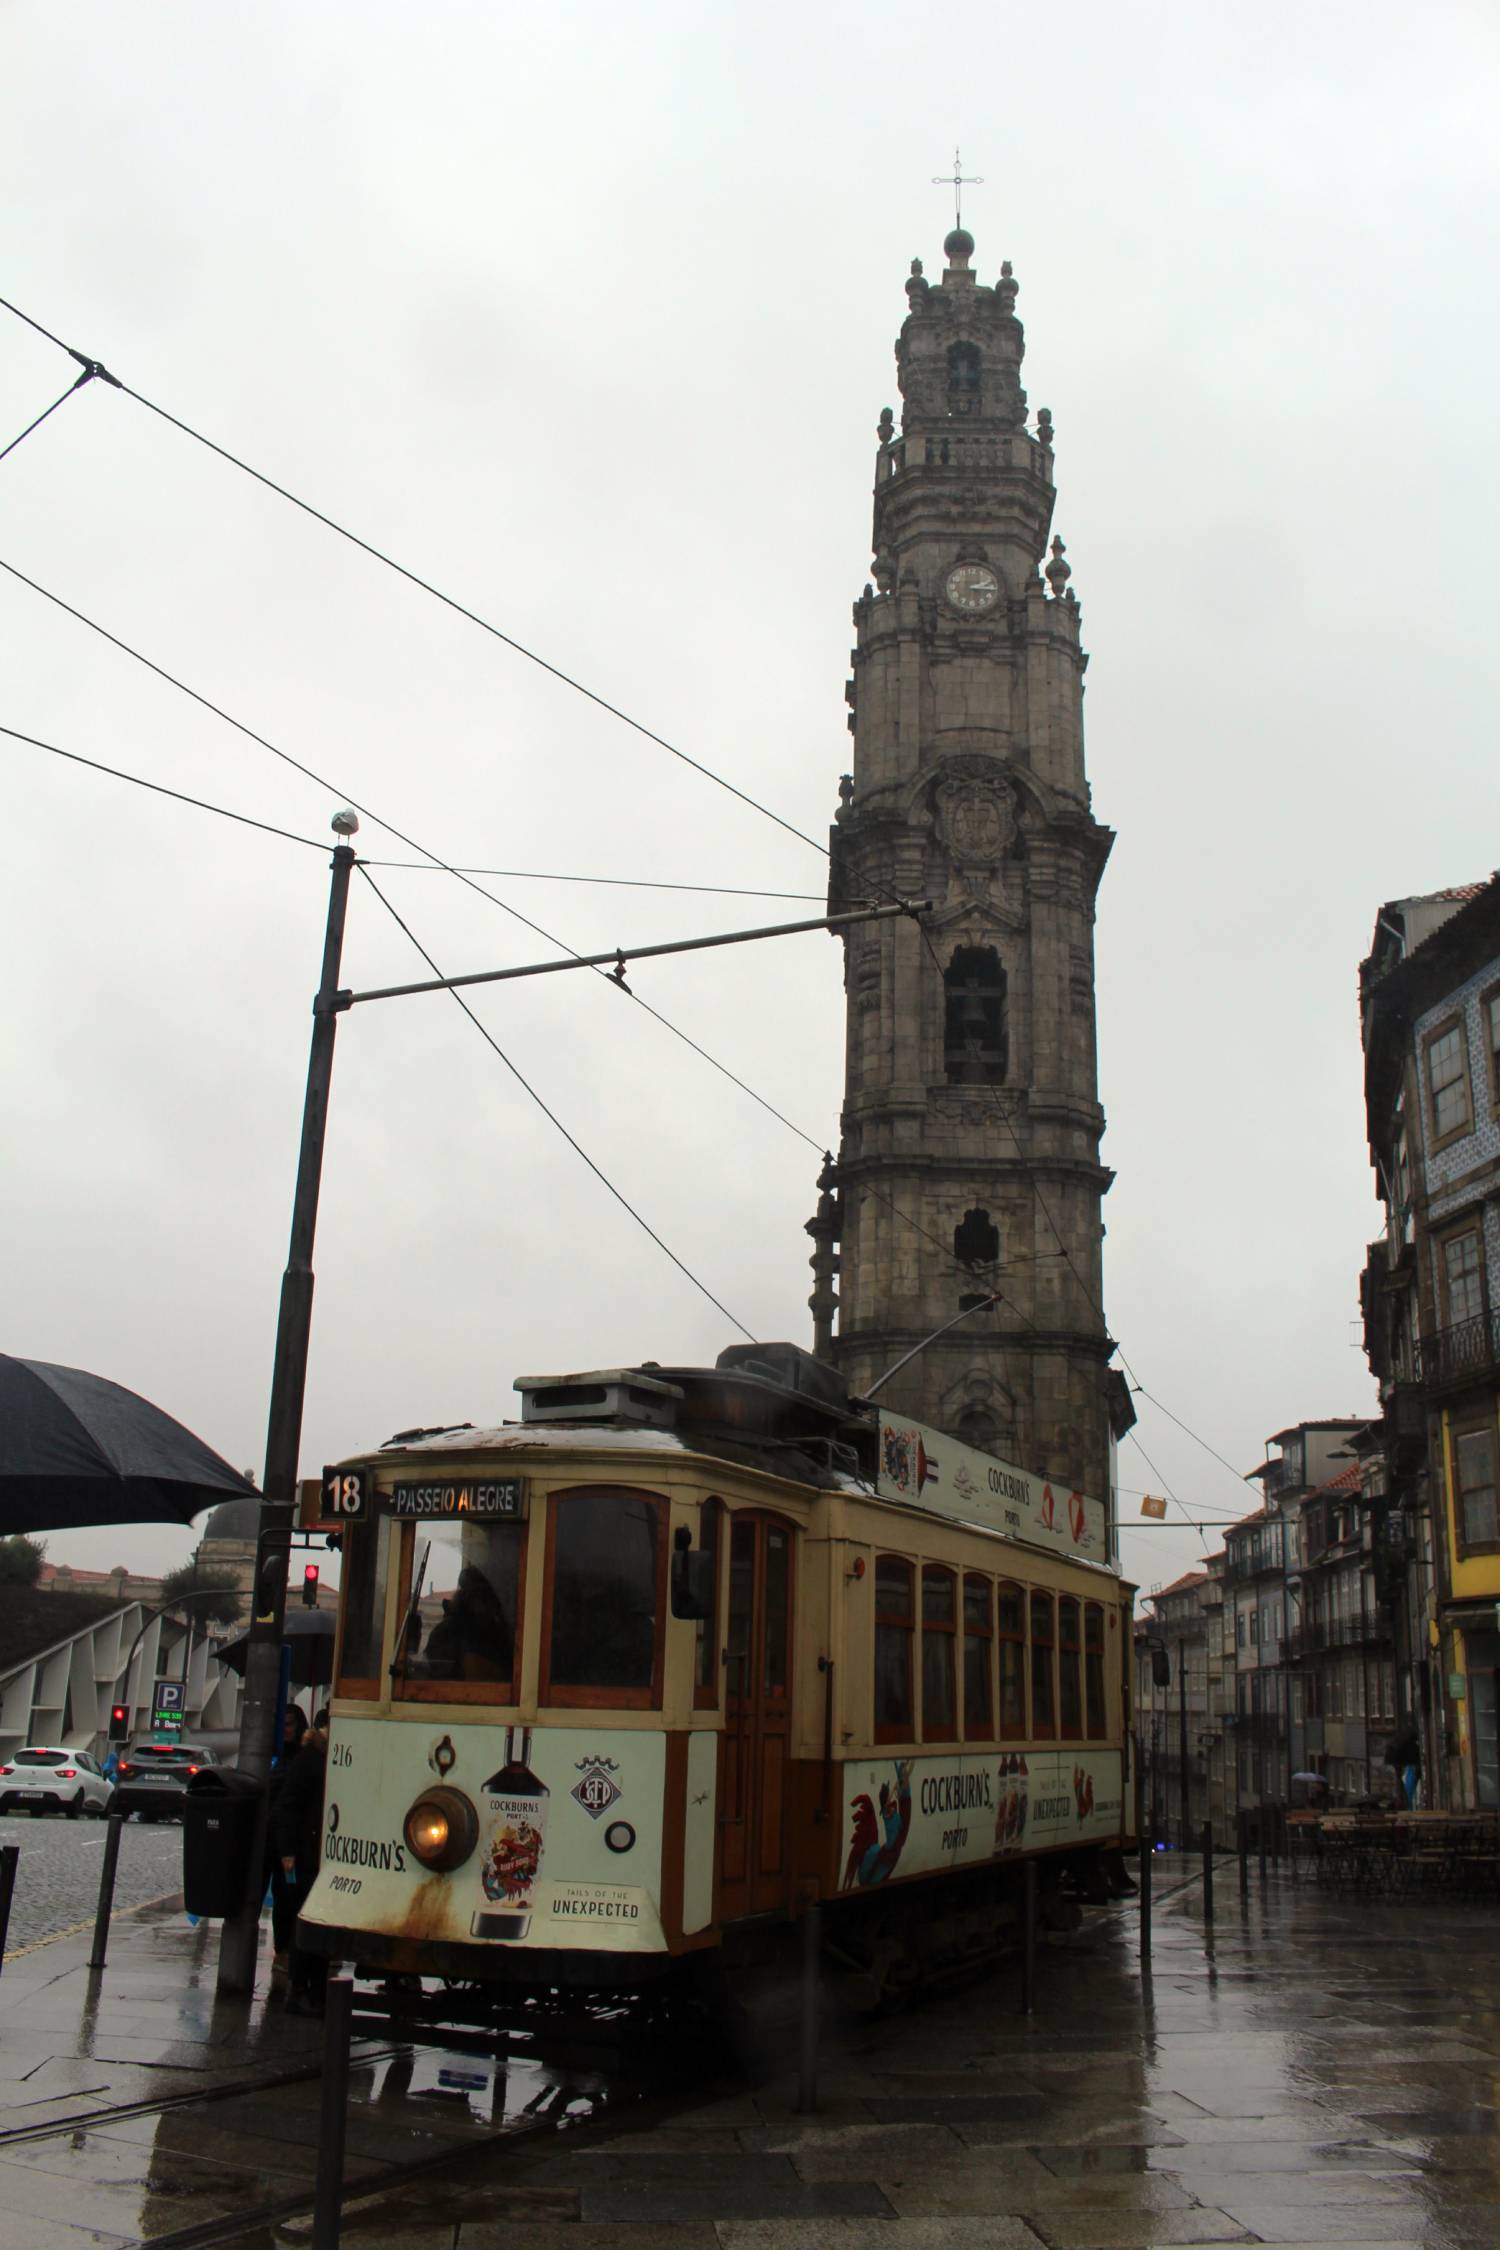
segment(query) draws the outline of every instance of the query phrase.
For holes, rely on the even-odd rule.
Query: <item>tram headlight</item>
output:
[[[470,1800],[455,1788],[439,1786],[424,1790],[409,1809],[402,1826],[405,1842],[419,1863],[435,1872],[448,1872],[463,1864],[472,1855],[478,1840],[478,1817]]]

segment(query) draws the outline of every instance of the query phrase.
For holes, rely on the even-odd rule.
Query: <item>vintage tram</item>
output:
[[[1133,1828],[1128,1701],[1131,1591],[1111,1565],[1103,1505],[850,1399],[834,1372],[792,1346],[740,1346],[711,1369],[641,1367],[518,1382],[523,1419],[500,1427],[409,1431],[326,1472],[309,1523],[338,1533],[343,1551],[321,1874],[303,1913],[307,1941],[375,1968],[458,1980],[602,1987],[710,1956],[726,1940],[821,1901],[826,1943],[876,1995],[1002,1943],[1026,1859],[1056,1906],[1066,1877],[1092,1889]]]

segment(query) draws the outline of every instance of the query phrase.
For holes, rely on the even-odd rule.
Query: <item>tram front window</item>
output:
[[[517,1597],[524,1526],[518,1522],[468,1522],[436,1522],[415,1527],[409,1596],[394,1668],[398,1693],[428,1683],[470,1683],[508,1688],[514,1679],[517,1625]]]
[[[659,1500],[616,1488],[558,1493],[551,1502],[547,1600],[551,1624],[543,1654],[542,1700],[553,1704],[610,1702],[648,1706],[655,1692],[665,1546]]]

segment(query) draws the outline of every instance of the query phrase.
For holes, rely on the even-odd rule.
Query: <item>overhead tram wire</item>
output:
[[[735,1329],[752,1343],[758,1340],[671,1248],[587,1152],[499,1044],[460,992],[451,990],[449,994],[513,1077],[606,1189],[672,1263]],[[355,863],[365,882],[435,976],[441,978],[443,972],[361,861]]]
[[[433,861],[407,861],[366,859],[363,864],[377,868],[415,872],[452,874],[656,890],[715,896],[761,898],[820,904],[827,893],[806,893],[752,887],[679,883],[639,878],[616,878],[578,873],[458,866],[450,868]]]
[[[20,446],[22,442],[34,432],[87,382],[92,379],[92,370],[87,370],[56,399],[0,450],[0,461],[4,460]]]
[[[91,375],[98,374],[151,413],[477,627],[784,830],[826,857],[827,848],[753,796],[637,719],[463,603],[175,415],[104,369],[101,363],[84,358],[11,301],[0,297],[0,305],[77,361]]]
[[[244,722],[58,594],[0,556],[0,569],[21,583],[284,764],[351,806],[411,849],[420,852],[434,871],[445,872],[564,952],[575,950],[475,880],[472,872],[454,866],[381,815],[351,791],[339,787],[327,777]],[[627,996],[812,1149],[821,1154],[826,1144],[798,1125],[633,990]],[[877,1187],[867,1189],[903,1223],[936,1247],[958,1272],[970,1272],[940,1240]]]
[[[8,726],[0,725],[0,735],[38,748],[60,758],[217,816],[325,853],[328,848],[325,840],[307,837],[167,786],[130,772],[81,755]]]

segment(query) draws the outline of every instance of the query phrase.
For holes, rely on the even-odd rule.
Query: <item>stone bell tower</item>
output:
[[[896,355],[903,421],[881,414],[876,457],[872,580],[855,604],[850,701],[854,759],[832,833],[832,907],[896,896],[935,902],[924,924],[897,918],[846,933],[847,1052],[842,1144],[812,1220],[816,1349],[840,1367],[856,1394],[965,1307],[977,1308],[880,1390],[882,1404],[1104,1498],[1108,1488],[1107,1332],[1101,1309],[1101,1199],[1112,1177],[1099,1160],[1093,949],[1094,901],[1113,835],[1092,818],[1083,762],[1081,619],[1061,541],[1052,537],[1054,432],[1046,409],[1028,426],[1018,288],[1007,262],[992,287],[975,278],[972,236],[955,228],[937,285],[914,262]]]

